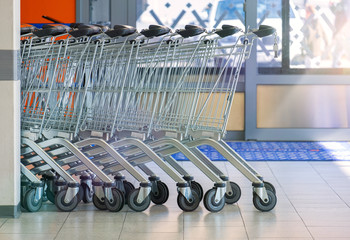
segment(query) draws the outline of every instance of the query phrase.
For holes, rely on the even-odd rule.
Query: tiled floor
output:
[[[209,213],[202,204],[195,212],[184,213],[178,207],[176,201],[176,188],[174,182],[166,176],[155,166],[151,166],[169,186],[170,194],[168,202],[162,206],[151,205],[149,209],[141,213],[133,212],[126,207],[120,213],[114,213],[96,210],[92,204],[80,204],[76,210],[70,213],[58,212],[53,204],[45,204],[39,213],[23,213],[19,219],[0,219],[0,240],[5,239],[93,239],[148,240],[171,240],[218,239],[222,240],[239,239],[297,239],[350,239],[350,162],[250,162],[259,173],[276,187],[278,200],[276,208],[270,212],[263,213],[256,210],[252,203],[251,184],[227,162],[215,162],[223,171],[228,173],[231,179],[239,184],[242,190],[242,196],[238,204],[225,206],[224,210],[218,213]],[[212,187],[212,183],[189,162],[183,164],[196,178],[206,190]]]

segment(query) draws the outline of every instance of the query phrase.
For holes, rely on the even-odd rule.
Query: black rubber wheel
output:
[[[268,190],[269,190],[275,193],[276,195],[276,190],[274,186],[269,182],[265,182],[264,180],[264,185],[267,191]]]
[[[186,198],[179,192],[177,200],[178,206],[184,211],[188,212],[193,211],[198,208],[200,201],[198,195],[196,191],[192,191],[192,195],[193,197],[192,202],[188,202]]]
[[[79,188],[79,191],[77,195],[78,201],[79,204],[82,200],[84,194],[84,190],[82,186],[80,184]]]
[[[255,192],[253,195],[253,203],[256,209],[261,210],[259,211],[266,212],[272,210],[275,206],[277,202],[277,198],[274,192],[271,191],[267,189],[266,190],[269,200],[267,203],[263,202],[260,198]]]
[[[206,209],[211,212],[218,212],[222,210],[225,205],[225,197],[223,197],[220,201],[216,203],[215,200],[215,195],[217,190],[215,188],[211,188],[213,189],[208,190],[204,196],[204,198],[203,202]]]
[[[102,201],[98,198],[96,194],[93,194],[93,199],[92,201],[95,207],[100,210],[106,210],[107,208],[105,204],[104,199]]]
[[[123,181],[123,183],[125,191],[125,204],[127,204],[128,195],[129,195],[131,191],[135,189],[134,185],[130,182],[128,181]]]
[[[41,198],[37,201],[35,201],[35,195],[36,189],[31,189],[26,192],[24,197],[23,200],[23,206],[27,211],[31,212],[35,212],[39,211],[42,205],[42,198]]]
[[[142,203],[138,203],[137,200],[138,195],[139,191],[139,188],[131,191],[128,197],[128,206],[133,210],[137,212],[140,212],[145,210],[149,207],[151,200],[150,201],[150,196],[147,196]]]
[[[169,196],[169,190],[166,184],[161,181],[157,181],[157,184],[158,190],[157,194],[151,192],[151,200],[154,204],[161,205],[165,203],[168,200]]]
[[[241,190],[239,186],[235,183],[234,182],[230,182],[230,187],[231,185],[232,192],[228,194],[229,193],[225,193],[225,203],[229,204],[233,204],[237,202],[240,199],[241,195]]]
[[[92,202],[93,198],[93,194],[88,185],[84,183],[81,183],[81,185],[83,189],[83,196],[82,200],[84,203],[88,203]]]
[[[75,209],[78,204],[78,197],[76,194],[73,198],[69,203],[65,203],[64,200],[67,190],[61,190],[56,194],[55,203],[58,209],[65,212],[69,212]]]
[[[107,202],[105,198],[105,205],[108,210],[112,212],[117,212],[121,210],[124,206],[125,202],[124,194],[118,189],[114,188],[115,189],[111,189],[113,198],[112,202],[108,201]]]
[[[21,206],[22,208],[26,209],[25,204],[25,196],[27,192],[28,191],[31,189],[27,188],[23,189],[21,186],[21,202],[20,200]]]
[[[199,198],[199,202],[201,202],[202,201],[204,192],[202,187],[199,183],[195,181],[191,181],[191,190],[196,191],[197,194]]]
[[[55,195],[52,191],[47,188],[46,190],[46,194],[47,198],[51,203],[55,204]]]

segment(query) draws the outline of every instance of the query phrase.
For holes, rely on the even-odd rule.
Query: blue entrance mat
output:
[[[350,160],[350,142],[227,142],[230,147],[246,160],[251,161],[339,161]],[[222,161],[226,159],[213,148],[209,146],[204,145],[197,148],[214,161]],[[181,153],[173,154],[173,156],[176,160],[183,161],[189,160]]]

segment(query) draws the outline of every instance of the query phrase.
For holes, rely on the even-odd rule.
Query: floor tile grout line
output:
[[[9,219],[8,217],[0,226],[0,229]]]
[[[304,220],[299,213],[292,202],[289,197],[284,190],[283,186],[280,183],[278,179],[274,173],[273,170],[270,165],[268,161],[265,161],[272,174],[281,188],[282,191],[297,214],[303,223],[310,235],[313,240],[315,239],[305,222]]]
[[[310,161],[309,164],[311,167],[321,178],[332,190],[344,204],[350,208],[350,205],[345,201],[343,199],[333,188],[328,182],[321,174],[311,163]]]
[[[69,213],[64,221],[62,225],[56,234],[56,237],[55,235],[54,240],[57,239],[58,235],[62,229],[67,220],[71,213],[70,211]]]
[[[129,213],[129,209],[125,212],[124,221],[123,219],[121,230],[117,239],[120,240],[121,238],[121,237],[125,223],[126,222],[127,214]]]
[[[249,240],[249,237],[247,229],[246,224],[243,217],[241,209],[238,203],[237,206],[239,210],[240,215],[244,226],[247,238]]]

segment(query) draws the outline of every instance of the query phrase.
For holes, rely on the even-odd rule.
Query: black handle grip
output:
[[[182,29],[176,30],[176,33],[180,34],[182,37],[186,38],[195,36],[203,33],[204,31],[205,33],[205,29],[199,26],[191,25],[187,25],[186,24],[185,29]]]
[[[114,37],[127,36],[132,34],[136,32],[136,28],[131,26],[125,25],[115,25],[113,30],[107,31],[106,33],[109,37],[114,38]]]
[[[66,26],[67,25],[55,24],[45,24],[47,25],[43,25],[42,29],[35,31],[32,33],[39,37],[52,36],[54,36],[66,33],[70,30],[70,27]]]
[[[69,26],[72,28],[77,28],[81,25],[86,25],[83,23],[71,23]]]
[[[222,38],[233,35],[240,31],[240,28],[236,27],[237,26],[227,25],[222,25],[222,29],[216,31],[215,33],[219,35]]]
[[[25,24],[27,25],[21,25],[21,32],[20,34],[22,35],[34,32],[36,29],[36,27],[31,25]]]
[[[101,28],[97,26],[93,25],[80,24],[77,29],[70,32],[68,33],[72,36],[76,38],[84,36],[91,36],[95,35],[99,33],[101,33]]]
[[[42,18],[46,19],[54,23],[62,23],[62,22],[54,18],[48,16],[42,15]]]
[[[160,36],[164,35],[170,32],[170,28],[166,27],[167,26],[154,25],[150,25],[149,28],[141,31],[141,34],[148,38]]]
[[[252,32],[256,35],[261,38],[264,37],[271,35],[276,32],[276,29],[270,26],[266,25],[260,25],[258,30]]]

